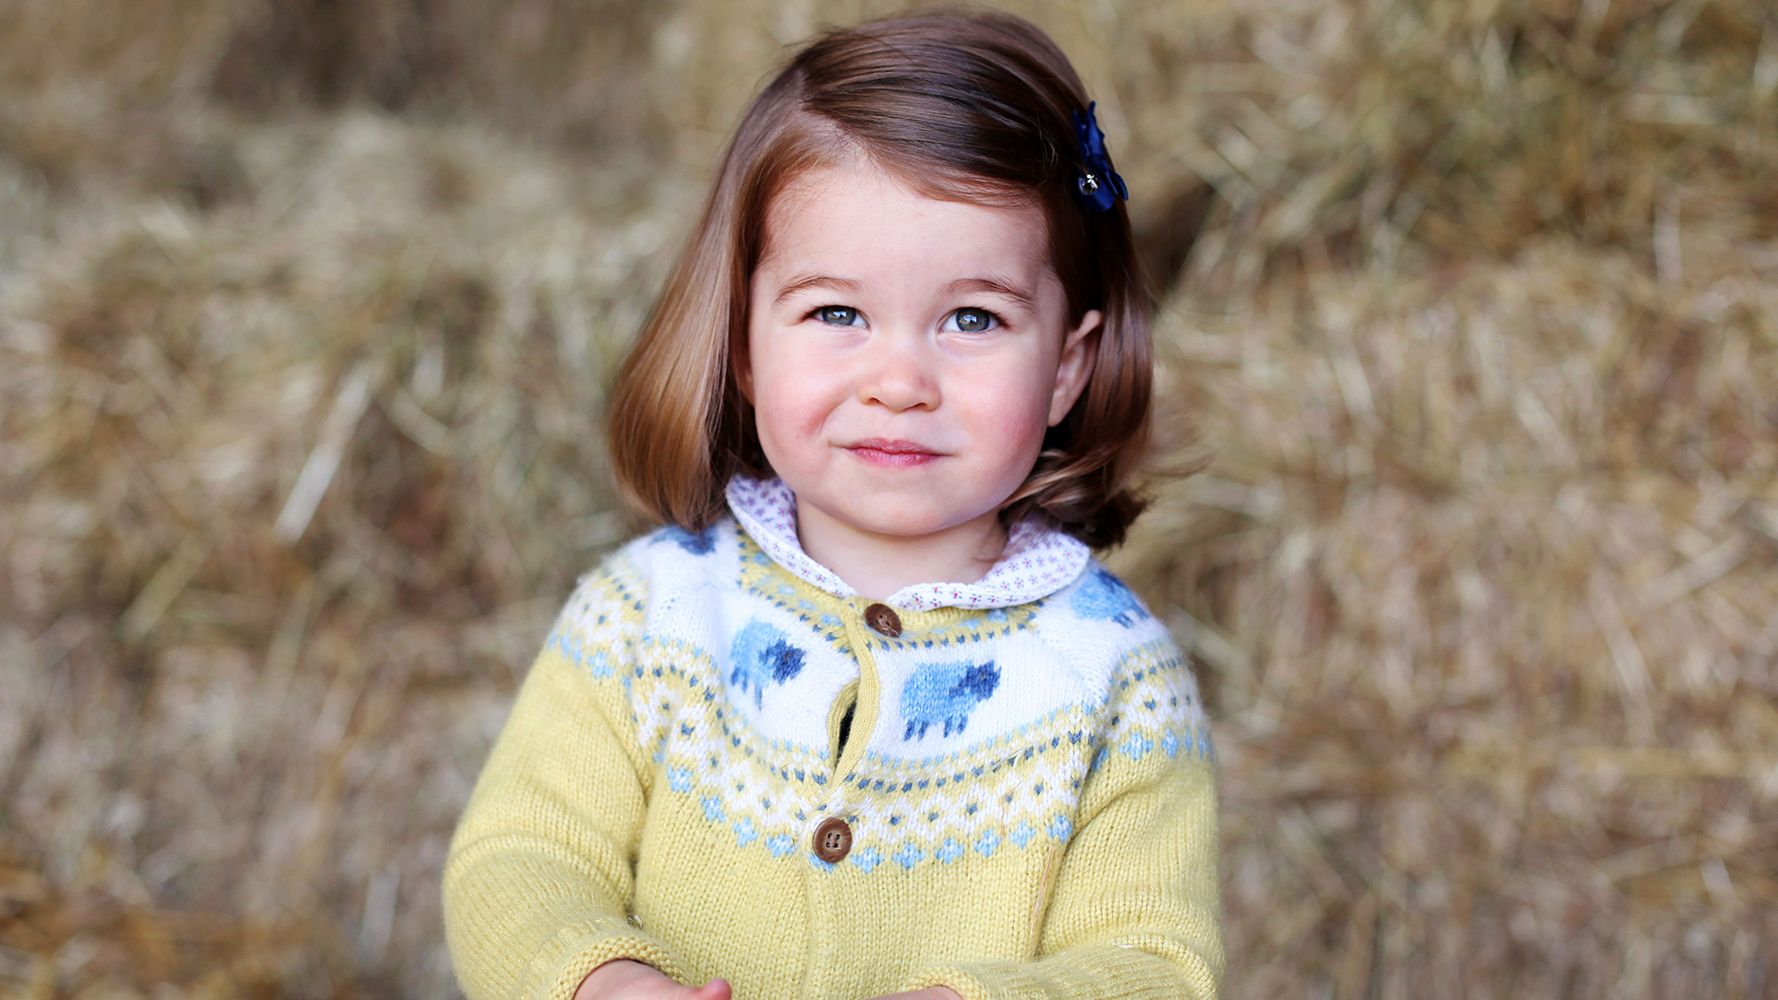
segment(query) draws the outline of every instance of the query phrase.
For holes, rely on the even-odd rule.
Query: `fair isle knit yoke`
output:
[[[918,584],[879,601],[860,596],[796,543],[794,495],[779,481],[735,477],[727,491],[731,514],[696,534],[668,526],[628,543],[581,578],[534,663],[455,834],[445,876],[447,934],[460,981],[470,997],[531,996],[565,1000],[588,971],[612,957],[635,957],[690,985],[723,976],[741,1000],[785,997],[862,998],[942,983],[969,999],[1213,996],[1222,971],[1213,750],[1190,666],[1160,621],[1076,539],[1028,521],[1012,527],[1004,556],[979,582]],[[850,846],[834,861],[816,849],[814,830],[843,819]],[[898,629],[872,628],[880,604],[891,607]]]

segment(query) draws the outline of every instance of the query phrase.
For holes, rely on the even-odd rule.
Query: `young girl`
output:
[[[1207,725],[1188,663],[1162,626],[1090,550],[1118,543],[1143,505],[1126,486],[1147,437],[1151,354],[1124,198],[1082,85],[1066,59],[1039,29],[1005,14],[905,16],[828,34],[801,50],[746,111],[698,225],[612,392],[608,420],[614,474],[630,499],[666,526],[628,543],[581,577],[523,684],[454,836],[443,878],[446,933],[458,978],[470,998],[680,998],[701,1000],[1199,997],[1215,994],[1222,971],[1214,774]]]

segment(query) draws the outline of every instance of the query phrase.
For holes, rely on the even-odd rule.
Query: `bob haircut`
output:
[[[927,197],[997,206],[1037,205],[1046,219],[1049,259],[1064,287],[1071,325],[1095,307],[1103,313],[1089,382],[1063,421],[1048,430],[1031,474],[998,509],[1003,526],[1032,515],[1096,548],[1117,545],[1148,501],[1126,486],[1147,449],[1151,390],[1149,309],[1123,201],[1100,213],[1082,204],[1074,191],[1082,163],[1072,114],[1088,106],[1084,88],[1066,57],[1039,28],[1006,13],[953,10],[902,15],[829,32],[803,47],[752,102],[729,143],[703,212],[611,389],[606,426],[614,476],[625,501],[657,521],[701,530],[724,510],[724,486],[737,470],[759,478],[772,474],[757,437],[754,415],[733,374],[732,352],[746,349],[749,281],[765,247],[767,210],[773,198],[801,173],[861,154]]]

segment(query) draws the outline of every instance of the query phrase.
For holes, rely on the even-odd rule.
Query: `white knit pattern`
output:
[[[640,750],[660,768],[664,793],[685,800],[705,823],[723,829],[738,850],[831,867],[806,850],[809,830],[837,807],[849,812],[856,842],[847,867],[890,874],[1070,838],[1082,783],[1108,756],[1147,770],[1181,755],[1213,759],[1210,734],[1189,665],[1162,625],[1122,583],[1095,562],[1060,589],[1022,608],[983,610],[955,624],[914,627],[898,638],[871,636],[866,650],[834,644],[821,629],[836,611],[779,591],[791,566],[769,558],[760,540],[725,518],[696,535],[667,527],[628,545],[600,571],[584,576],[548,643],[599,683],[621,683],[632,711]],[[879,700],[874,728],[852,734],[865,745],[848,774],[834,774],[828,743],[828,710],[844,687],[860,680],[859,655],[872,662]],[[777,642],[766,658],[789,654],[795,667],[781,676],[760,672],[742,635],[767,629]],[[948,698],[920,688],[921,675],[942,674],[953,685],[975,664],[986,672],[986,685]],[[753,576],[760,560],[781,568]]]

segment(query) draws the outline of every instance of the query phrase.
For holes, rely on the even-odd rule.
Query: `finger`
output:
[[[731,1000],[731,986],[724,979],[713,979],[693,993],[692,1000]]]

